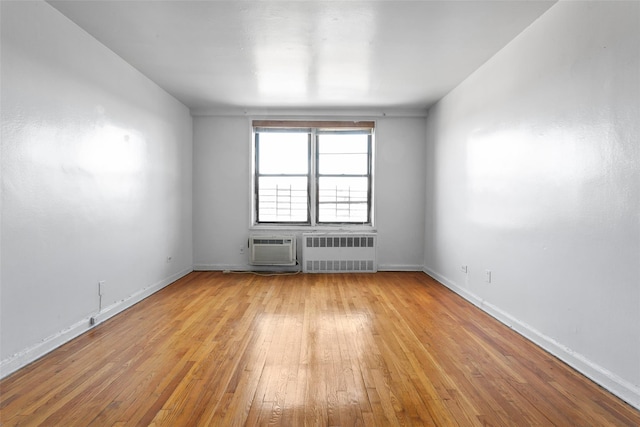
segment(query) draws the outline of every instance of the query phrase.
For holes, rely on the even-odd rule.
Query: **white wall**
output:
[[[250,183],[251,129],[250,121],[245,117],[194,117],[194,148],[193,183],[194,201],[193,205],[194,235],[194,268],[199,269],[242,269],[248,262],[246,251],[250,218]],[[240,247],[245,248],[245,254],[240,254]]]
[[[250,225],[251,177],[251,118],[234,116],[201,116],[194,118],[194,231],[194,263],[196,269],[248,269],[248,253],[240,254],[240,247],[246,248]],[[378,260],[380,269],[421,270],[423,264],[424,206],[425,194],[424,189],[425,117],[385,117],[376,119],[376,163],[375,168],[376,228],[378,232]],[[338,117],[344,120],[362,120],[368,117]]]
[[[0,366],[2,377],[89,328],[89,318],[99,311],[98,281],[106,281],[101,307],[107,308],[99,320],[120,310],[192,270],[192,121],[188,109],[44,2],[1,2],[2,105],[1,340]]]
[[[640,45],[640,2],[559,2],[431,110],[427,122],[427,222],[425,271],[554,353],[628,401],[640,408]],[[485,270],[492,270],[491,283],[485,283]],[[461,265],[468,265],[468,274],[461,272]]]
[[[424,160],[426,147],[425,118],[397,118],[378,119],[376,133],[376,158],[375,181],[376,213],[376,227],[378,231],[378,261],[380,270],[422,270],[425,244],[421,238],[424,234],[425,194],[424,190],[425,174]]]

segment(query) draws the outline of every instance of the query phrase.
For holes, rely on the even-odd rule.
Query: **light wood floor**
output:
[[[195,272],[0,382],[0,419],[2,425],[95,426],[127,425],[206,426],[254,425],[309,426],[404,425],[583,426],[640,425],[640,413],[627,405],[421,273],[334,274],[261,277],[248,274],[225,274],[218,272]]]

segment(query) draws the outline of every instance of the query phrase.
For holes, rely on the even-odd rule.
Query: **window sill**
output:
[[[271,225],[254,225],[249,228],[250,231],[263,232],[304,232],[314,233],[333,232],[377,232],[377,230],[374,226],[368,225],[351,225],[347,224],[331,225],[319,225],[315,226],[303,225]]]

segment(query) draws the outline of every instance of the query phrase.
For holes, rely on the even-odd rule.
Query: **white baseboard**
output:
[[[390,264],[380,264],[377,269],[379,271],[423,271],[423,265],[412,265]]]
[[[561,343],[546,335],[527,324],[522,322],[493,304],[489,303],[468,290],[461,287],[447,278],[424,266],[423,272],[430,276],[477,307],[556,357],[634,407],[640,410],[640,387],[634,385],[616,375],[610,371],[591,361],[584,356],[572,350]]]
[[[232,271],[250,271],[250,267],[245,264],[240,265],[232,264],[195,264],[193,268],[195,272],[196,271],[223,271],[227,270]]]
[[[252,271],[260,267],[248,265],[216,264],[196,264],[194,267],[194,271],[222,271],[226,270],[233,271]],[[410,265],[388,264],[378,265],[377,271],[423,271],[423,265]],[[293,267],[279,267],[279,269],[289,268],[294,269]]]
[[[246,272],[296,272],[302,269],[300,265],[292,266],[283,265],[281,266],[273,266],[263,265],[265,266],[244,264],[239,265],[231,264],[198,264],[194,266],[194,271],[223,271]]]
[[[120,301],[107,307],[96,315],[84,318],[68,327],[32,346],[1,361],[0,362],[0,379],[5,377],[36,360],[87,331],[96,325],[116,315],[191,272],[192,268],[188,268],[140,290]],[[94,324],[90,323],[93,317],[95,321]]]

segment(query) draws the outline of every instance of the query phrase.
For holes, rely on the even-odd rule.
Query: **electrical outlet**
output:
[[[172,256],[168,255],[170,256],[167,256],[166,261],[168,263],[172,262]]]
[[[491,283],[491,278],[492,272],[490,270],[486,270],[485,273],[485,282],[487,283]]]
[[[239,252],[241,253],[239,254],[243,254],[245,253],[245,249],[244,247],[240,247]]]
[[[461,266],[461,270],[463,273],[467,273],[468,271],[467,265],[463,265]]]

